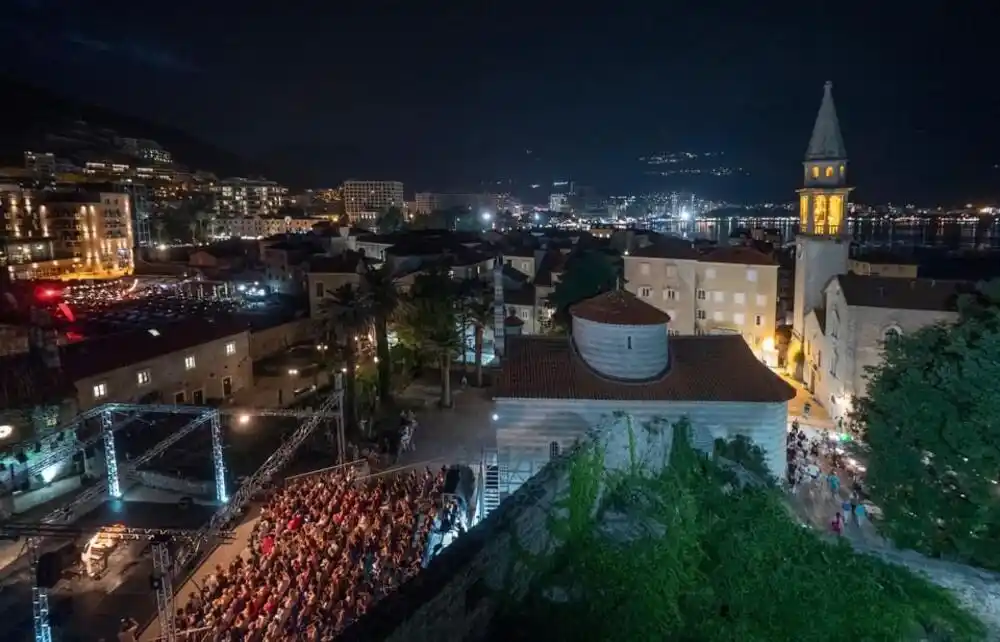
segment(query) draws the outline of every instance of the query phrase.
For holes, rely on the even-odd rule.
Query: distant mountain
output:
[[[255,176],[266,174],[265,169],[256,166],[235,154],[218,148],[182,131],[136,117],[119,113],[107,108],[86,104],[50,91],[8,78],[0,78],[0,94],[5,97],[4,115],[0,120],[0,165],[22,166],[24,151],[67,153],[78,151],[109,153],[116,151],[111,144],[114,136],[154,139],[173,155],[174,160],[192,170],[205,170],[220,176]]]

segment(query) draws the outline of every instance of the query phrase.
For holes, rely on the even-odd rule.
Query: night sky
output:
[[[75,97],[184,129],[212,143],[260,161],[298,185],[331,186],[348,177],[400,179],[411,189],[474,189],[484,181],[511,179],[520,184],[570,178],[616,193],[648,187],[683,187],[679,183],[645,177],[636,157],[659,151],[723,151],[729,164],[748,168],[750,178],[717,179],[694,186],[706,196],[742,200],[764,198],[791,199],[825,80],[832,80],[858,198],[866,201],[885,200],[951,203],[996,198],[1000,189],[1000,93],[989,3],[959,10],[954,3],[853,3],[865,10],[839,9],[840,3],[648,2],[527,4],[491,2],[428,3],[174,0],[156,5],[132,1],[10,0],[0,30],[6,73]]]

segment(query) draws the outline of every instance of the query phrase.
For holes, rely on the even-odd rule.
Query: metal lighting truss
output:
[[[248,477],[226,504],[222,505],[206,526],[201,531],[201,537],[177,553],[178,568],[183,567],[196,556],[203,545],[213,539],[218,531],[231,521],[270,480],[272,476],[284,468],[293,457],[301,445],[309,438],[324,419],[328,417],[342,418],[343,388],[339,386],[330,393],[315,412],[310,412],[307,419],[296,430],[286,442],[273,452],[258,470]]]
[[[173,572],[168,547],[170,542],[179,539],[190,539],[198,536],[197,532],[188,530],[157,528],[142,528],[118,527],[114,535],[122,540],[137,541],[147,540],[152,542],[153,576],[162,641],[175,642],[177,635],[174,618],[175,611],[172,578]],[[38,561],[38,541],[43,538],[74,539],[82,534],[87,534],[98,530],[61,525],[18,523],[0,524],[0,539],[18,539],[26,536],[30,556],[32,576],[32,599],[35,642],[52,642],[51,626],[49,620],[48,589],[37,584]],[[230,531],[219,531],[216,536],[223,540],[232,540],[234,534]]]

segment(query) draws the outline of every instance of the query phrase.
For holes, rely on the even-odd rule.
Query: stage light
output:
[[[240,425],[246,425],[250,422],[251,418],[249,414],[243,414],[239,416],[238,421]]]

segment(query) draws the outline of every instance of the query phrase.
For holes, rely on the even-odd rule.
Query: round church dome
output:
[[[610,378],[630,380],[646,380],[661,375],[668,366],[668,314],[642,301],[628,291],[611,291],[586,300],[571,306],[573,342],[579,354],[587,364],[597,372]]]

